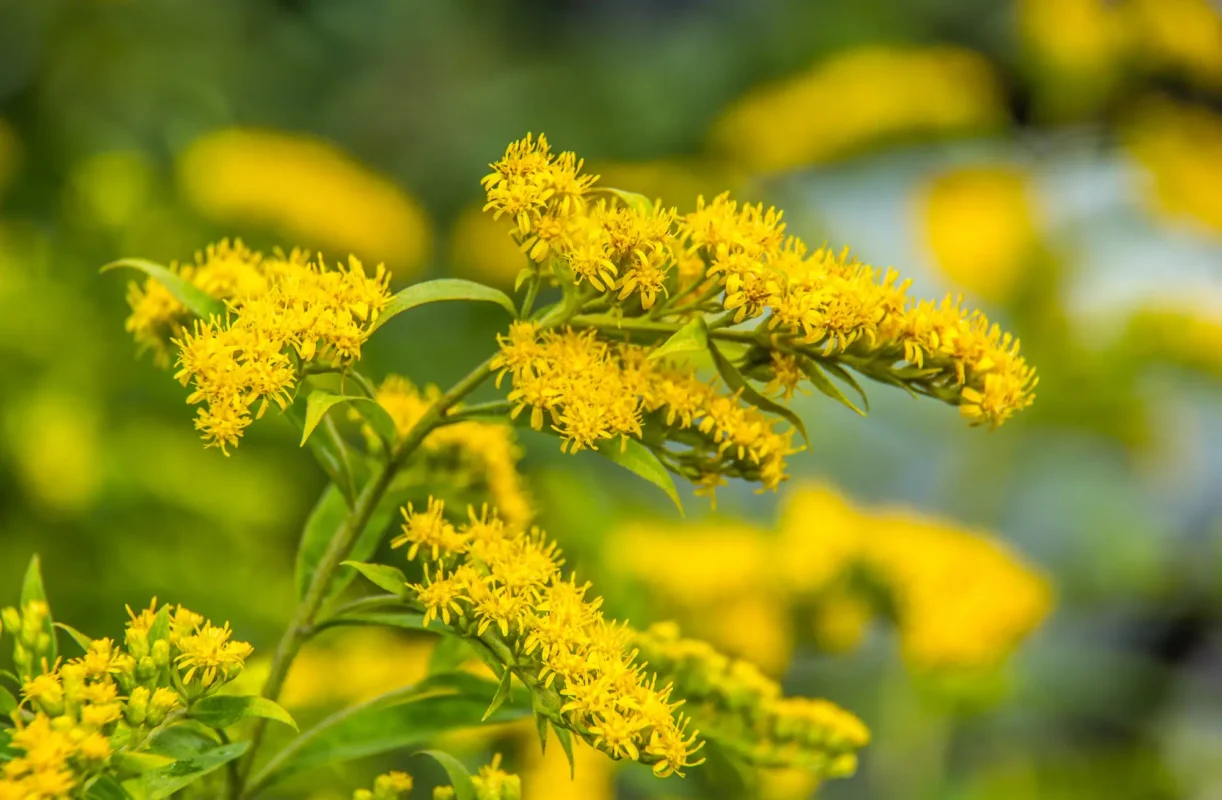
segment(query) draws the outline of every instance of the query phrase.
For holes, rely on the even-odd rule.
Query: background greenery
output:
[[[905,672],[888,629],[873,630],[855,653],[832,657],[800,643],[783,673],[788,691],[823,695],[859,712],[875,733],[859,777],[822,790],[835,798],[1210,798],[1222,793],[1222,460],[1222,414],[1216,382],[1222,368],[1222,21],[1207,0],[876,0],[430,2],[255,0],[0,0],[0,603],[10,603],[30,552],[41,552],[57,618],[100,636],[121,631],[124,604],[143,605],[154,594],[225,620],[266,654],[291,611],[293,553],[301,525],[325,482],[283,420],[257,424],[232,458],[201,448],[181,388],[134,350],[124,330],[124,281],[96,269],[121,254],[180,260],[216,237],[240,235],[257,247],[299,244],[389,264],[398,287],[423,276],[458,274],[506,284],[520,265],[474,213],[486,164],[528,129],[584,156],[606,181],[684,206],[724,188],[786,207],[791,230],[902,269],[926,296],[961,290],[1018,334],[1042,377],[1036,406],[996,433],[967,430],[952,411],[877,389],[866,421],[821,398],[797,398],[814,446],[791,461],[794,476],[826,481],[865,505],[901,505],[997,533],[1053,579],[1054,617],[1015,654],[1001,696],[967,713]],[[570,566],[597,579],[625,521],[643,516],[679,526],[664,497],[587,453],[571,458],[528,434],[523,462],[544,524],[567,548]],[[367,346],[368,371],[446,384],[486,355],[505,320],[496,309],[445,303],[402,315]],[[351,644],[370,687],[410,680],[422,657],[419,642],[377,638]],[[657,789],[631,769],[615,777],[592,761],[584,787],[561,781],[543,797],[643,797]],[[770,525],[780,498],[733,485],[720,493],[717,514]],[[662,612],[606,582],[610,605],[643,624]],[[352,785],[379,763],[313,779],[311,791]],[[318,655],[321,673],[357,669],[338,644]],[[301,703],[329,691],[302,678]],[[711,513],[692,499],[688,518]]]

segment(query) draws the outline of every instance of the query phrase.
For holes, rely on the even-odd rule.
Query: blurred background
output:
[[[920,297],[962,293],[1019,336],[1041,379],[1035,406],[993,434],[965,428],[955,411],[874,386],[867,420],[820,396],[795,398],[813,445],[790,462],[794,479],[775,495],[729,485],[713,511],[693,497],[683,520],[652,487],[590,455],[562,456],[551,439],[522,436],[522,467],[540,519],[615,612],[641,626],[667,618],[760,665],[793,693],[826,697],[860,714],[874,734],[856,777],[817,789],[826,798],[1222,798],[1222,174],[1222,9],[1215,0],[630,0],[450,0],[209,0],[0,0],[0,605],[12,603],[30,553],[41,552],[55,616],[97,636],[119,633],[126,614],[155,594],[224,621],[267,654],[293,608],[293,554],[302,524],[326,482],[283,419],[256,424],[232,458],[201,447],[182,388],[135,350],[125,330],[125,279],[96,269],[119,255],[188,260],[206,242],[237,234],[257,248],[298,244],[389,266],[397,286],[445,274],[510,285],[522,262],[503,230],[478,213],[486,165],[529,129],[582,156],[605,183],[660,197],[683,210],[722,190],[785,207],[790,231],[902,270]],[[441,304],[405,313],[366,347],[366,369],[446,385],[491,351],[504,314],[487,304]],[[580,752],[574,784],[554,747],[545,761],[519,728],[449,744],[474,754],[495,746],[525,775],[528,798],[738,797],[742,792],[725,776],[663,781]],[[428,659],[428,642],[369,632],[319,641],[304,657],[286,701],[302,716],[415,679]],[[285,796],[341,797],[393,759],[317,774]],[[891,601],[879,604],[827,563],[871,565]],[[799,775],[765,775],[764,798],[807,798],[816,789]],[[841,553],[831,560],[790,557],[813,542]]]

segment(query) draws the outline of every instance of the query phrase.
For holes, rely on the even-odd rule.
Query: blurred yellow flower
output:
[[[152,166],[141,153],[134,151],[113,151],[96,154],[85,159],[75,166],[70,177],[71,194],[68,199],[73,208],[88,224],[111,228],[123,227],[133,223],[146,207],[152,190],[153,174]]]
[[[1222,14],[1207,0],[1021,0],[1020,24],[1024,41],[1037,69],[1046,75],[1049,92],[1072,93],[1080,89],[1103,94],[1115,88],[1126,75],[1169,72],[1211,89],[1222,86]],[[1066,99],[1049,99],[1063,105]]]
[[[1133,16],[1134,33],[1133,40],[1141,49],[1143,57],[1156,67],[1166,67],[1202,84],[1214,88],[1222,87],[1222,10],[1210,0],[1130,0]]]
[[[523,728],[523,752],[527,754],[527,759],[521,771],[521,777],[528,797],[546,798],[546,800],[611,800],[615,797],[614,782],[616,763],[592,747],[586,746],[579,738],[574,741],[572,771],[563,749],[553,737],[545,751],[540,750],[533,724],[527,728]]]
[[[49,508],[62,513],[80,512],[90,506],[102,479],[98,430],[100,421],[91,400],[77,392],[48,389],[30,393],[24,402],[9,407],[4,419],[9,447],[17,475],[29,495]]]
[[[935,264],[954,288],[965,290],[984,300],[1000,302],[1009,298],[1022,280],[1022,273],[1037,243],[1035,212],[1028,176],[1019,169],[1002,165],[957,168],[940,175],[920,190],[917,201],[923,230]]]
[[[806,484],[788,493],[778,532],[718,521],[690,525],[683,529],[637,522],[616,534],[609,567],[647,589],[665,614],[674,614],[715,645],[759,663],[772,674],[782,674],[790,656],[794,634],[790,609],[810,609],[809,626],[817,644],[832,652],[847,652],[859,643],[872,619],[882,611],[875,599],[879,589],[889,598],[905,659],[912,667],[989,667],[1003,659],[1046,617],[1052,601],[1049,583],[995,538],[904,512],[880,512],[855,508],[845,497],[826,487]]]
[[[899,137],[957,134],[999,127],[1007,120],[1001,89],[989,63],[977,53],[953,47],[901,48],[869,45],[836,54],[803,73],[773,85],[758,88],[732,104],[717,121],[711,134],[717,150],[730,156],[734,163],[750,170],[775,171],[833,160],[884,140]]]
[[[1155,210],[1169,216],[1191,218],[1215,232],[1222,232],[1222,171],[1222,117],[1202,107],[1177,104],[1165,99],[1154,99],[1140,105],[1128,125],[1127,143],[1131,153],[1146,170],[1150,178],[1150,197]]]
[[[1082,74],[1097,74],[1109,72],[1127,47],[1130,34],[1122,4],[1104,0],[1020,0],[1020,25],[1026,44],[1044,67],[1055,71]]]
[[[1152,359],[1194,369],[1216,377],[1222,377],[1222,315],[1200,308],[1192,308],[1186,304],[1174,305],[1151,304],[1134,310],[1127,321],[1125,348],[1138,359]]]
[[[419,273],[430,253],[430,223],[421,205],[393,182],[361,164],[334,145],[312,137],[272,131],[232,128],[215,131],[196,140],[181,156],[178,166],[181,189],[188,201],[207,217],[231,225],[267,226],[289,237],[372,261],[382,261],[401,280]]]
[[[1052,593],[1047,579],[1024,563],[1009,547],[997,539],[939,521],[904,512],[856,511],[832,491],[821,487],[805,487],[792,492],[782,526],[780,552],[786,553],[786,560],[808,564],[816,560],[840,564],[839,573],[860,568],[885,591],[894,607],[903,655],[912,666],[966,668],[990,666],[1005,658],[1014,647],[1043,621],[1051,609]],[[841,522],[839,526],[824,527],[820,505]],[[825,588],[812,582],[805,587],[808,592]]]

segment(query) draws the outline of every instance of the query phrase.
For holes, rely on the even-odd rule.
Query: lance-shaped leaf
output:
[[[298,731],[296,723],[288,712],[278,704],[267,698],[255,696],[214,695],[203,698],[192,705],[188,714],[189,718],[193,719],[211,728],[218,729],[226,728],[243,720],[258,717],[280,722]]]
[[[351,513],[344,496],[340,489],[333,483],[328,485],[315,505],[304,527],[297,553],[295,580],[299,600],[303,598],[316,572],[318,565],[332,540],[348,522]],[[397,505],[389,503],[381,503],[370,517],[364,530],[359,534],[351,552],[354,561],[360,561],[371,556],[375,552],[383,534],[396,513]],[[332,577],[332,582],[327,594],[328,598],[335,596],[350,582],[352,574],[344,572]]]
[[[793,410],[763,395],[748,382],[741,373],[720,351],[716,345],[710,342],[709,349],[719,373],[731,390],[740,391],[740,397],[750,404],[766,412],[780,416],[789,421],[802,436],[808,447],[810,446],[809,436],[802,420]]]
[[[418,306],[441,301],[474,301],[495,303],[503,307],[512,315],[516,316],[516,308],[511,298],[500,290],[468,280],[449,278],[442,278],[415,284],[404,289],[393,296],[372,325],[371,332],[375,331],[396,315]]]
[[[703,317],[699,317],[684,325],[659,347],[649,353],[648,360],[655,361],[665,358],[672,358],[704,353],[708,350],[707,327]]]
[[[83,788],[83,797],[87,800],[132,800],[131,796],[124,787],[109,775],[100,775],[90,780]]]
[[[341,563],[355,569],[376,585],[390,593],[402,596],[406,590],[407,582],[403,572],[392,566],[370,563],[351,561],[345,561]]]
[[[447,753],[436,750],[425,750],[415,754],[426,756],[437,762],[446,772],[454,789],[456,800],[476,800],[476,790],[470,773],[462,762]]]
[[[89,637],[78,630],[68,625],[55,621],[54,626],[59,629],[64,631],[81,647],[83,651],[88,651],[92,641]]]
[[[674,503],[681,515],[684,513],[682,503],[675,486],[673,477],[661,462],[653,451],[634,438],[601,441],[595,449],[601,455],[661,488]]]
[[[47,634],[49,642],[49,649],[47,655],[47,664],[54,664],[58,656],[58,647],[54,624],[50,611],[41,571],[40,555],[34,554],[29,563],[23,579],[22,589],[20,600],[22,606],[34,601],[39,601],[47,605],[47,613],[43,625],[43,632]]]
[[[833,381],[827,375],[818,362],[804,359],[800,362],[802,370],[810,380],[813,386],[823,394],[828,397],[839,402],[864,417],[867,413],[850,401]],[[857,385],[857,390],[864,399],[864,393]],[[840,371],[847,375],[842,368]]]
[[[145,797],[149,800],[158,800],[169,796],[200,779],[229,762],[241,757],[250,746],[249,740],[217,746],[194,755],[176,761],[172,764],[146,773],[134,782],[139,789],[136,795]]]
[[[162,285],[171,295],[196,316],[206,320],[213,316],[222,316],[225,312],[225,305],[220,301],[164,266],[148,260],[136,258],[124,258],[106,264],[99,271],[103,273],[120,268],[131,268],[141,271]]]
[[[332,627],[349,626],[378,626],[399,628],[407,630],[428,630],[424,624],[424,615],[416,611],[404,610],[388,610],[386,611],[369,611],[346,613],[330,618],[322,622],[317,626],[317,631]]]
[[[0,686],[0,716],[7,716],[18,707],[18,703],[14,695],[2,686]]]
[[[512,685],[513,673],[512,669],[505,669],[498,685],[497,691],[480,721],[485,721],[497,711],[509,697],[512,689]]]
[[[639,193],[608,187],[600,187],[595,190],[615,196],[630,208],[645,216],[651,216],[654,211],[654,203],[646,196]]]
[[[306,411],[301,442],[303,446],[331,408],[340,403],[352,403],[383,441],[388,444],[393,444],[396,438],[396,428],[393,420],[382,406],[373,399],[361,396],[339,395],[322,390],[313,390],[307,398]]]

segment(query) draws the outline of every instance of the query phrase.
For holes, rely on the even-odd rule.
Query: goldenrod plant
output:
[[[524,261],[512,298],[498,289],[458,279],[427,280],[394,293],[385,268],[367,269],[354,255],[338,266],[301,250],[259,253],[234,240],[206,247],[191,263],[163,265],[135,257],[111,263],[146,273],[129,291],[128,330],[183,386],[204,444],[230,456],[256,419],[279,415],[291,421],[331,481],[305,526],[297,558],[297,607],[271,658],[258,696],[244,696],[235,681],[252,651],[229,631],[179,607],[157,606],[133,614],[123,646],[53,626],[35,568],[18,609],[5,612],[4,625],[15,638],[16,693],[0,695],[13,724],[3,730],[1,798],[255,797],[323,765],[394,751],[406,757],[444,733],[534,716],[541,746],[553,739],[574,763],[574,748],[589,747],[609,759],[646,765],[658,779],[682,778],[715,752],[745,768],[804,769],[814,781],[850,775],[869,734],[859,719],[827,700],[787,697],[755,667],[663,626],[642,632],[607,616],[595,587],[568,571],[556,542],[532,524],[535,504],[517,470],[516,424],[557,436],[563,452],[594,451],[655,484],[680,505],[675,475],[706,495],[733,478],[773,491],[787,479],[787,461],[807,445],[804,425],[787,401],[811,388],[864,415],[869,404],[860,377],[957,406],[969,424],[996,427],[1032,403],[1036,379],[1015,338],[952,296],[937,302],[910,299],[905,279],[826,246],[811,248],[787,231],[781,210],[721,196],[697,199],[688,214],[629,191],[603,186],[573,152],[554,153],[545,136],[512,142],[483,181],[488,215],[502,223]],[[302,647],[323,630],[353,624],[438,633],[440,640],[423,680],[345,708],[292,739],[265,737],[268,721],[293,722],[277,703]],[[436,301],[480,301],[500,305],[509,317],[483,362],[446,390],[364,373],[360,356],[367,341],[397,315]],[[495,762],[475,775],[444,751],[426,750],[451,778],[434,797],[515,800],[532,792]],[[403,772],[384,775],[355,797],[387,799],[409,791],[413,780]],[[58,656],[56,630],[66,630],[85,652],[67,661]],[[373,560],[396,516],[403,522],[390,543],[396,564]],[[350,584],[359,573],[380,591],[364,594]],[[500,399],[472,402],[480,388],[501,391]],[[472,657],[483,662],[483,674],[457,669]]]

